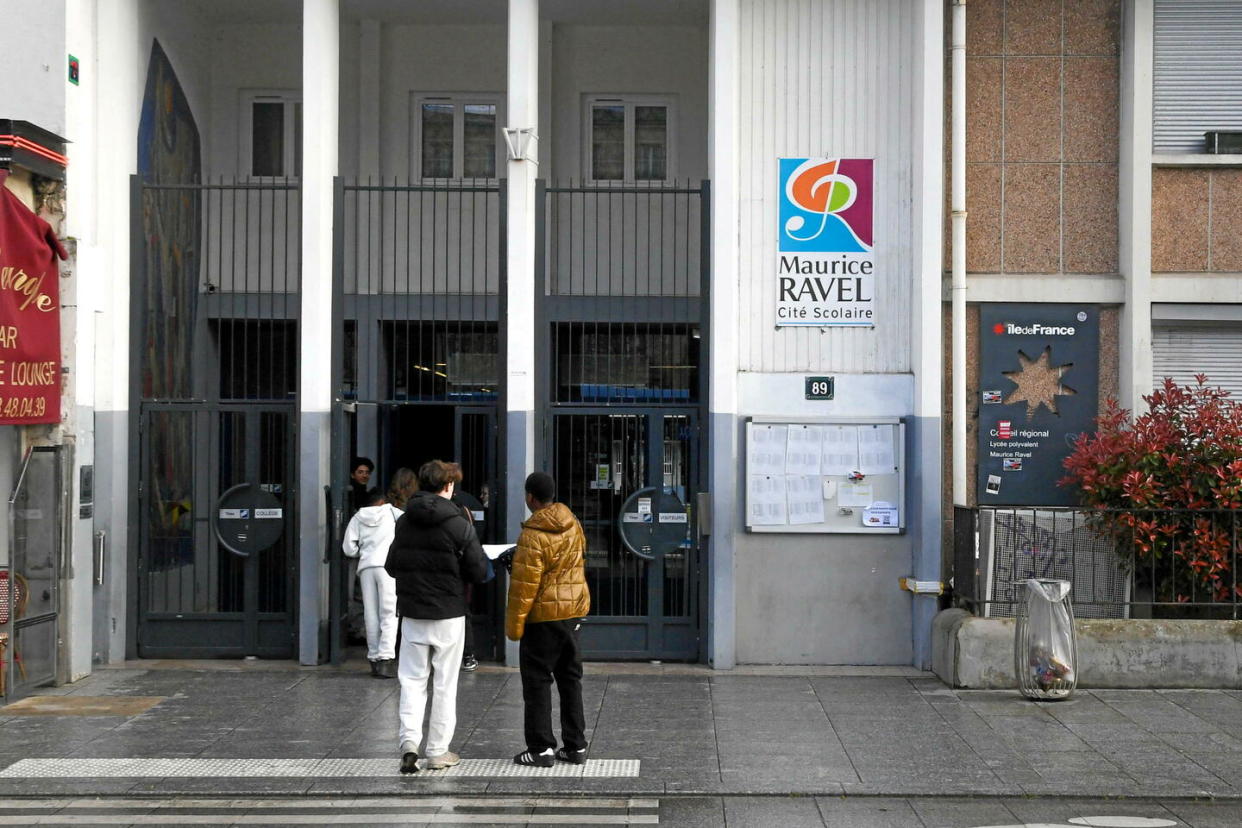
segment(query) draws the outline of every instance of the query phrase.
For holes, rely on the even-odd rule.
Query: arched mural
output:
[[[194,116],[168,57],[158,41],[153,41],[138,136],[138,172],[146,184],[157,186],[143,190],[142,218],[146,242],[145,317],[142,374],[142,394],[145,399],[185,399],[193,397],[191,363],[200,266],[201,196],[199,189],[158,189],[159,185],[199,184],[202,180],[200,136]]]

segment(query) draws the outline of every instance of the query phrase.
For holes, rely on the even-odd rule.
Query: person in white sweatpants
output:
[[[440,757],[448,754],[456,723],[456,697],[464,644],[464,616],[450,618],[433,620],[406,618],[401,619],[401,650],[398,673],[401,689],[400,695],[398,744],[417,746],[422,738],[424,713],[427,707],[428,678],[431,677],[432,705],[427,720],[425,756]]]
[[[362,595],[368,651],[367,657],[371,665],[371,675],[380,678],[395,678],[395,650],[398,621],[397,617],[396,580],[383,569],[393,537],[396,522],[402,513],[400,509],[385,500],[384,496],[373,490],[370,504],[358,510],[348,524],[343,544],[344,555],[358,558],[358,574]],[[412,472],[404,469],[412,479]]]
[[[486,576],[486,560],[472,523],[452,501],[456,466],[434,459],[419,467],[418,478],[419,491],[410,497],[391,544],[385,568],[396,580],[402,638],[398,674],[401,686],[398,737],[402,774],[419,772],[419,749],[430,683],[430,705],[423,769],[438,770],[458,765],[460,756],[450,750],[456,723],[456,696],[464,642],[466,608],[465,583],[481,583]]]

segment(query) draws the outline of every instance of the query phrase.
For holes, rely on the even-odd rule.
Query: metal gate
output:
[[[557,479],[558,497],[577,514],[587,535],[587,577],[592,596],[592,613],[583,629],[583,649],[590,658],[695,660],[703,657],[703,562],[693,505],[705,475],[706,446],[698,426],[707,397],[707,371],[699,369],[708,337],[708,183],[680,185],[538,186],[542,279],[538,280],[536,304],[541,394],[547,413],[543,452],[545,467]],[[681,544],[645,557],[626,549],[618,528],[627,496],[645,487],[656,487],[677,498],[690,514]]]
[[[583,653],[594,658],[692,659],[698,655],[699,573],[701,569],[695,518],[690,498],[698,491],[701,477],[696,449],[699,437],[696,411],[598,409],[554,414],[551,419],[552,470],[558,486],[558,496],[579,518],[587,539],[586,573],[592,601],[591,615],[583,629]],[[656,548],[648,559],[627,549],[621,539],[622,506],[634,491],[660,486],[683,503],[691,513],[681,545],[671,549]]]
[[[295,184],[272,183],[158,184],[132,178],[133,273],[131,467],[138,477],[130,505],[135,542],[130,570],[133,655],[144,657],[291,657],[294,653],[297,500],[294,488],[300,260],[299,192]],[[217,541],[212,520],[221,494],[238,483],[250,483],[272,494],[281,505],[284,530],[275,545],[244,558]]]
[[[344,657],[341,623],[350,589],[348,569],[337,552],[349,516],[343,507],[348,460],[354,455],[371,456],[377,465],[372,485],[385,489],[397,467],[416,468],[430,458],[460,462],[465,480],[460,488],[477,499],[485,537],[499,530],[497,405],[501,392],[501,357],[504,262],[504,194],[502,181],[352,182],[336,180],[336,237],[334,241],[334,317],[339,346],[333,349],[337,396],[333,445],[335,540],[332,552],[330,649],[334,662]],[[503,598],[494,582],[474,591],[472,602],[476,656],[485,659],[499,658]]]

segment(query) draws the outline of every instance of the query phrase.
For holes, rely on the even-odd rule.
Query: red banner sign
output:
[[[3,186],[7,172],[0,169],[0,425],[55,423],[60,422],[61,365],[59,274],[56,258],[67,259],[67,254],[48,223],[29,210],[14,193]]]

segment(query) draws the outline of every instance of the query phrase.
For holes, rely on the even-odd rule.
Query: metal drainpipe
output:
[[[966,67],[966,0],[953,0],[952,10],[951,117],[951,177],[952,267],[951,297],[952,317],[952,406],[953,496],[955,506],[967,506],[966,436],[967,432],[966,375],[966,190],[965,172],[966,152]]]

